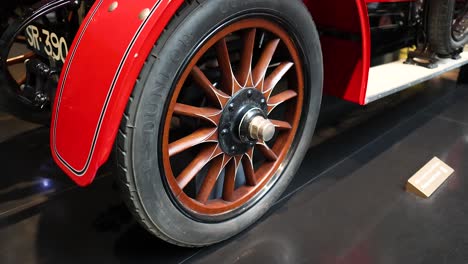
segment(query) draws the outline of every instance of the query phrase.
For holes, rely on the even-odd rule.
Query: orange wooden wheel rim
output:
[[[302,64],[295,44],[283,28],[277,24],[266,19],[252,18],[232,23],[215,34],[197,51],[186,67],[177,83],[168,107],[162,138],[162,153],[164,176],[174,197],[185,209],[198,215],[214,216],[225,214],[242,207],[263,191],[266,186],[270,187],[272,180],[278,171],[282,171],[291,146],[299,127],[304,100],[304,82]],[[223,152],[218,143],[218,126],[221,114],[229,99],[235,94],[246,87],[254,88],[262,92],[268,103],[268,113],[273,114],[276,108],[281,106],[284,110],[283,119],[271,119],[277,128],[277,136],[271,143],[259,142],[245,154],[232,157]],[[205,124],[187,135],[174,140],[171,127],[178,118],[189,118],[198,119]],[[215,51],[217,69],[221,75],[219,84],[212,83],[198,64],[200,59],[210,50]],[[210,105],[198,106],[181,103],[179,97],[189,82],[193,83]],[[240,35],[239,41],[242,45],[237,67],[233,67],[234,63],[229,50],[229,39],[236,34]],[[187,165],[180,169],[173,159],[178,155],[194,151],[196,147],[196,153]],[[205,170],[206,173],[195,193],[188,194],[186,190]],[[272,66],[272,60],[279,49],[289,58]],[[212,199],[214,187],[223,178],[222,194]],[[280,91],[274,90],[283,79],[288,79],[288,84],[292,86]],[[265,36],[265,32],[272,37],[259,48],[254,44]],[[246,183],[236,186],[236,174],[239,178],[241,166]],[[254,149],[262,158],[262,162],[257,162],[254,158]],[[258,60],[254,65],[254,56]],[[176,174],[173,170],[181,170]],[[255,53],[256,48],[259,52]]]

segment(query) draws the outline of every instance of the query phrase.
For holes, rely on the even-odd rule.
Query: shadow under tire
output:
[[[319,37],[313,20],[301,0],[281,1],[277,0],[247,1],[240,5],[231,5],[226,0],[208,0],[204,1],[187,1],[170,23],[155,45],[140,74],[124,114],[115,147],[118,174],[124,199],[137,220],[149,231],[167,242],[186,247],[199,247],[221,242],[241,232],[265,214],[284,191],[297,171],[305,155],[315,129],[322,96],[323,68]],[[251,112],[268,120],[275,126],[275,135],[271,141],[252,138],[243,127]]]

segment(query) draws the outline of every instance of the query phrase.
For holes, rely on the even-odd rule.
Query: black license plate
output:
[[[44,57],[47,57],[55,61],[59,64],[63,64],[68,53],[69,46],[67,40],[64,36],[59,33],[54,32],[47,29],[42,28],[41,25],[32,24],[27,27],[25,31],[27,42],[30,48],[37,54]]]

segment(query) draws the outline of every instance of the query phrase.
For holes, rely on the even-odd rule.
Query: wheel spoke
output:
[[[294,64],[290,62],[283,62],[267,77],[264,83],[263,90],[264,95],[267,100],[269,99],[274,89],[283,77],[291,68]]]
[[[191,72],[191,75],[195,82],[202,88],[209,99],[214,103],[221,108],[223,108],[226,104],[230,97],[230,96],[225,93],[222,91],[217,89],[200,69],[199,67],[195,66],[194,67]]]
[[[253,76],[254,84],[257,85],[265,78],[266,73],[269,66],[280,41],[279,39],[276,39],[271,41],[266,45],[264,50],[254,70],[253,71]]]
[[[253,164],[253,148],[252,148],[243,156],[242,160],[242,164],[246,179],[247,185],[252,186],[258,185],[257,184],[257,180]]]
[[[7,63],[6,61],[7,66],[11,66],[16,64],[23,63],[28,59],[32,58],[36,55],[35,54],[34,52],[30,52],[28,53],[14,57],[7,59]]]
[[[231,65],[230,57],[229,52],[225,38],[224,38],[218,42],[216,46],[217,57],[219,66],[221,70],[222,80],[221,87],[224,92],[230,95],[234,95],[240,88],[240,87],[237,83],[236,79],[234,77]]]
[[[26,44],[27,42],[27,40],[25,36],[20,35],[16,37],[15,42],[23,44]]]
[[[203,168],[205,166],[213,159],[222,154],[222,150],[219,148],[218,144],[209,146],[203,148],[200,152],[194,159],[182,172],[176,179],[179,186],[182,190],[188,185]]]
[[[204,204],[207,202],[209,197],[212,192],[215,185],[222,171],[226,165],[230,160],[229,156],[223,154],[223,155],[219,156],[213,160],[211,165],[205,178],[203,182],[199,192],[197,195],[196,200]]]
[[[74,13],[71,11],[70,11],[67,18],[69,22],[71,22],[73,18]]]
[[[254,86],[251,73],[252,69],[252,62],[255,43],[256,29],[250,29],[244,36],[243,50],[242,52],[240,66],[237,76],[237,80],[245,87],[252,87]]]
[[[257,146],[260,151],[264,156],[267,160],[272,161],[276,161],[278,158],[277,154],[264,142],[260,141],[262,142],[258,142],[256,146]]]
[[[179,103],[175,104],[174,113],[177,115],[187,116],[190,117],[199,118],[208,121],[217,126],[219,122],[222,111],[218,109],[206,107],[196,107]]]
[[[18,85],[22,85],[26,83],[27,77],[26,73],[24,73],[21,77],[21,78],[17,80]]]
[[[209,142],[213,142],[213,143],[217,142],[217,128],[202,128],[189,135],[170,144],[169,145],[169,157],[172,157],[180,153],[184,152],[184,151],[202,143]]]
[[[270,120],[278,130],[290,130],[292,127],[290,123],[284,121],[276,120]]]
[[[244,155],[253,162],[253,160],[254,148],[250,148]]]
[[[293,98],[297,97],[297,93],[295,91],[291,90],[286,90],[276,95],[271,97],[268,102],[268,113],[270,114],[276,107],[285,102]]]
[[[237,156],[232,159],[231,160],[226,167],[225,172],[224,180],[223,193],[223,199],[226,201],[232,201],[234,198],[236,175],[240,164],[240,160],[243,156]]]

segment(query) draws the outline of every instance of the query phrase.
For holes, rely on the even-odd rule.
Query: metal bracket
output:
[[[35,59],[32,59],[25,62],[27,70],[26,72],[27,74],[26,82],[21,87],[25,95],[31,102],[35,107],[42,109],[50,102],[53,97],[53,87],[56,87],[57,83],[56,79],[58,78],[58,71],[54,70],[50,68],[39,60]]]
[[[418,48],[414,51],[411,51],[408,53],[408,57],[404,63],[406,64],[413,65],[421,66],[426,68],[433,69],[438,67],[438,59],[434,52],[427,46],[423,47],[425,48]]]

